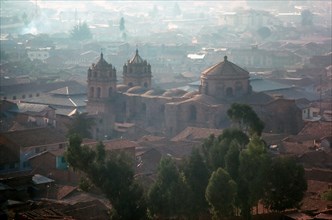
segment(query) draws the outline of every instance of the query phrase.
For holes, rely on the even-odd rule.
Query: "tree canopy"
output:
[[[68,132],[69,136],[72,135],[76,134],[83,138],[91,138],[91,128],[94,124],[95,123],[93,118],[89,117],[87,113],[82,113],[76,112],[73,116],[72,120],[73,119],[71,124],[67,125],[68,129]]]
[[[82,141],[81,137],[77,134],[70,137],[68,149],[66,153],[66,159],[70,166],[77,170],[83,172],[93,185],[100,189],[110,201],[113,207],[112,216],[115,219],[146,219],[146,201],[143,193],[143,189],[138,185],[134,179],[133,160],[123,152],[105,152],[104,145],[101,143],[97,146],[95,150],[88,146],[81,145]]]
[[[188,189],[184,181],[183,175],[179,171],[173,159],[169,157],[163,157],[160,162],[158,169],[158,174],[156,182],[152,186],[148,194],[149,208],[151,213],[155,216],[170,218],[176,216],[188,215],[189,213],[187,212],[188,208]]]
[[[281,211],[289,208],[298,207],[300,203],[307,188],[307,184],[305,179],[305,175],[303,166],[297,165],[293,159],[289,158],[277,158],[273,159],[268,171],[269,175],[267,177],[264,200],[263,201],[265,206],[272,210]]]
[[[79,41],[92,39],[92,34],[86,22],[82,22],[84,23],[80,23],[76,25],[75,25],[71,31],[71,37],[73,40],[77,40]]]
[[[224,217],[228,217],[233,215],[235,206],[236,184],[235,182],[224,169],[220,168],[213,172],[210,178],[208,185],[206,189],[206,198],[210,205],[212,210],[213,219],[221,219]]]
[[[251,135],[255,133],[260,136],[264,128],[264,124],[262,120],[258,117],[254,110],[248,105],[245,104],[233,103],[230,109],[228,109],[227,114],[229,116],[233,123],[237,125],[239,129],[243,130],[242,131]]]

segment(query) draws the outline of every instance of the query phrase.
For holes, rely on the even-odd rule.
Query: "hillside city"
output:
[[[273,219],[332,219],[332,5],[330,1],[318,0],[257,1],[253,0],[231,1],[62,1],[33,0],[14,1],[0,1],[0,52],[0,219]]]

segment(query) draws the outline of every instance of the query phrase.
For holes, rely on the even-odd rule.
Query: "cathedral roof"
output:
[[[215,76],[213,77],[220,76],[237,76],[241,77],[246,76],[244,77],[249,77],[249,72],[245,70],[233,63],[227,60],[227,56],[225,56],[224,59],[224,61],[220,62],[213,66],[209,68],[202,72],[202,76],[208,77],[211,76]]]
[[[140,86],[136,86],[129,88],[127,91],[127,93],[136,94],[142,94],[147,91],[147,89]]]
[[[105,60],[103,57],[103,53],[101,53],[100,58],[96,64],[95,63],[95,68],[102,68],[110,66],[109,65]]]
[[[179,89],[171,89],[167,90],[166,92],[164,92],[162,96],[167,97],[179,97],[183,96],[186,92],[186,91]]]
[[[138,49],[136,49],[136,51],[135,56],[128,62],[132,64],[137,64],[144,63],[144,61],[140,56],[138,53]]]

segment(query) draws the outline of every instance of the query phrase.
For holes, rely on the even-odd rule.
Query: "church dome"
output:
[[[165,91],[166,90],[160,89],[152,89],[144,93],[144,95],[154,96],[158,96],[163,94]]]
[[[207,95],[212,96],[218,99],[231,99],[237,97],[243,96],[250,93],[249,72],[243,69],[232,62],[228,61],[227,56],[225,56],[223,61],[218,63],[202,72],[201,77],[200,93]]]
[[[147,91],[147,89],[140,86],[134,86],[127,90],[127,93],[136,94],[142,94]]]
[[[202,72],[202,77],[209,78],[217,78],[222,77],[220,78],[227,77],[241,77],[239,78],[245,77],[249,77],[249,72],[245,70],[233,63],[229,61],[228,62],[227,56],[225,56],[223,61],[209,68]]]
[[[162,96],[167,97],[179,97],[183,96],[186,92],[186,91],[179,89],[169,89],[171,90],[167,90],[165,93],[164,92]]]
[[[127,91],[129,87],[128,86],[123,84],[118,84],[120,85],[117,85],[116,89],[118,90],[116,91],[122,92],[126,92]]]
[[[193,91],[185,93],[182,97],[185,98],[191,98],[196,95],[200,93],[197,91]]]
[[[103,53],[101,53],[100,58],[98,61],[94,66],[94,68],[100,69],[107,68],[111,67],[113,65],[108,64],[103,57]]]
[[[140,56],[138,53],[138,49],[136,49],[136,52],[134,56],[129,62],[131,64],[139,64],[144,63],[144,61]],[[146,61],[145,62],[146,64]]]

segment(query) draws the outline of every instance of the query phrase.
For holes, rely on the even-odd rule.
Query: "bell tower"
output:
[[[123,67],[123,84],[124,84],[130,87],[136,86],[140,86],[144,88],[150,89],[151,87],[151,80],[152,76],[151,71],[151,65],[141,58],[138,52],[138,49],[136,49],[136,52],[133,58],[127,61],[127,62]]]
[[[101,53],[100,58],[97,63],[92,65],[88,70],[88,75],[87,79],[88,87],[88,91],[87,112],[91,115],[95,117],[95,127],[93,133],[93,137],[97,139],[101,139],[110,138],[112,131],[114,123],[114,110],[112,105],[112,101],[114,101],[116,94],[116,87],[117,83],[116,74],[116,70],[111,64],[107,63],[103,57],[103,53]]]

